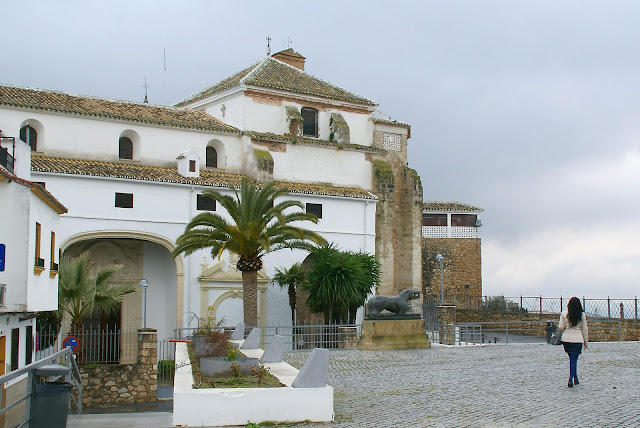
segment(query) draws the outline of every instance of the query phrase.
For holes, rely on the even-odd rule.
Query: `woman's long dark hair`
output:
[[[580,300],[576,297],[572,297],[569,301],[567,306],[568,310],[568,319],[571,326],[576,326],[582,319],[582,313],[584,312]]]

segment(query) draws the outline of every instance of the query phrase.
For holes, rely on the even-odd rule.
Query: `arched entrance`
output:
[[[183,319],[184,285],[184,261],[181,255],[174,260],[170,253],[175,247],[172,241],[161,236],[145,232],[125,231],[96,231],[73,235],[64,241],[60,247],[63,255],[73,257],[87,251],[91,254],[90,260],[95,268],[111,264],[119,264],[123,266],[115,278],[117,282],[131,282],[137,284],[143,277],[149,284],[147,291],[147,326],[158,330],[158,339],[173,337],[175,328],[182,327]],[[138,292],[126,296],[121,306],[120,325],[124,331],[137,329],[143,326],[143,291],[141,287]]]

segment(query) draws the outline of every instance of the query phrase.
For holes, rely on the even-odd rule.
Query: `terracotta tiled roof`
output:
[[[370,146],[355,144],[342,144],[335,141],[325,140],[288,135],[282,135],[270,133],[262,133],[254,131],[244,131],[243,134],[249,136],[254,139],[263,141],[286,142],[297,144],[312,145],[336,148],[377,153],[386,153],[386,150]]]
[[[67,208],[60,202],[49,192],[41,184],[20,178],[1,167],[0,168],[0,179],[13,181],[26,187],[28,187],[40,198],[58,213],[63,214],[68,212]]]
[[[239,186],[243,176],[239,174],[233,174],[204,169],[200,171],[200,177],[185,177],[177,173],[177,168],[171,168],[129,164],[91,160],[50,157],[35,155],[32,157],[31,168],[33,172],[53,173],[85,176],[119,178],[144,181],[173,183],[217,187]],[[375,195],[363,189],[314,184],[283,182],[277,184],[293,193],[339,196],[368,199],[376,199]]]
[[[479,213],[484,211],[483,209],[475,206],[463,203],[452,201],[425,201],[423,204],[423,211],[434,212],[440,211],[451,212],[474,212]]]
[[[297,68],[271,57],[268,57],[261,61],[184,100],[175,105],[179,107],[201,100],[230,88],[243,84],[286,91],[298,94],[316,96],[324,98],[371,106],[378,105],[372,101],[352,93],[313,76]]]
[[[239,132],[238,130],[201,111],[151,105],[143,103],[137,103],[66,94],[61,92],[28,88],[0,85],[0,105],[81,115],[102,118],[106,118],[165,126],[223,132]]]

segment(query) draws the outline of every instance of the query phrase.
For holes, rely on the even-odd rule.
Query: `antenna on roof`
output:
[[[147,83],[146,76],[145,78],[145,82],[143,86],[143,87],[145,90],[145,94],[144,103],[147,103],[148,105],[148,88],[150,87]]]
[[[271,37],[267,36],[266,38],[267,42],[267,56],[270,56],[271,52],[270,44],[271,40]]]
[[[287,49],[288,49],[292,46],[291,45],[293,42],[290,38],[288,35],[286,45],[287,45]]]

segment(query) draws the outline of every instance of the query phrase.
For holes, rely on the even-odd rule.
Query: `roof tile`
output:
[[[267,57],[261,62],[254,64],[210,87],[203,90],[176,104],[178,108],[206,98],[230,88],[238,86],[242,83],[255,86],[286,91],[304,95],[308,95],[358,104],[372,106],[378,105],[370,100],[352,93],[313,76],[297,68],[271,57]]]
[[[239,187],[243,176],[239,174],[234,174],[213,170],[200,170],[200,177],[185,177],[177,173],[177,168],[170,168],[81,159],[74,159],[33,155],[31,165],[32,172],[52,173],[87,176],[118,178],[144,181],[174,183],[215,187],[227,187],[232,186]],[[294,193],[349,197],[367,199],[376,199],[375,195],[363,189],[316,184],[285,182],[277,182],[278,185]]]
[[[237,129],[220,121],[204,112],[186,109],[151,105],[144,103],[135,103],[126,101],[112,100],[67,94],[55,91],[0,85],[0,105],[38,110],[42,110],[96,117],[103,117],[127,121],[165,126],[213,131],[238,133]]]

